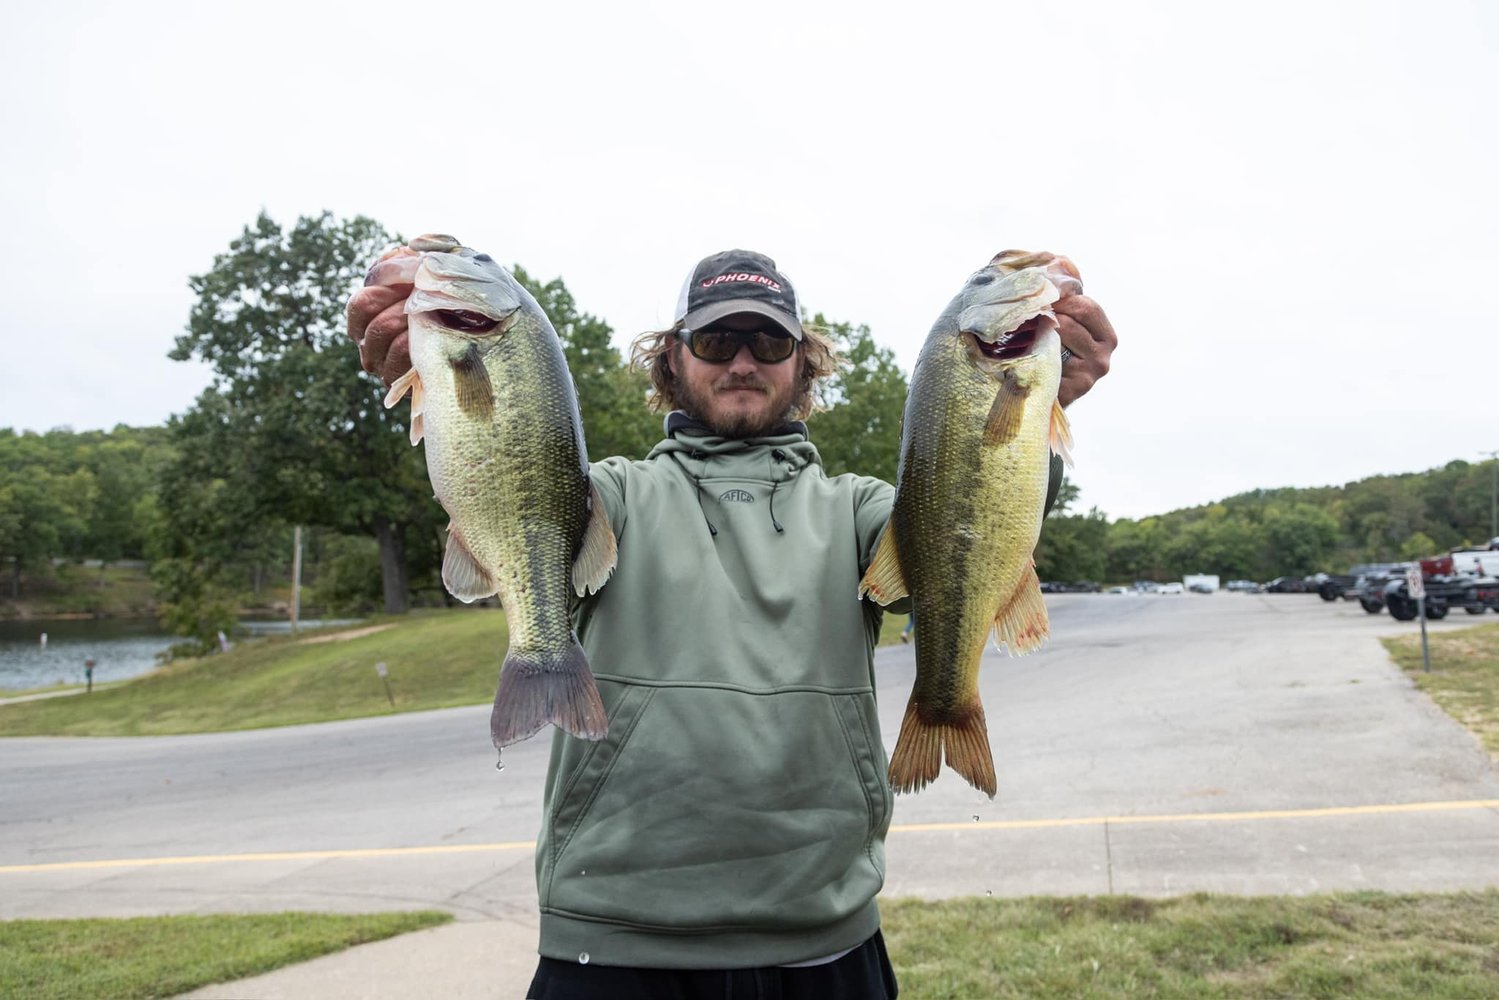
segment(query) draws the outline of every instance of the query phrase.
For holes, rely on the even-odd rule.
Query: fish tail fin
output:
[[[501,748],[532,736],[549,722],[577,737],[590,740],[603,739],[608,727],[607,716],[585,653],[574,640],[560,657],[523,652],[508,654],[503,664],[491,716],[491,735],[494,746]]]
[[[992,797],[996,794],[997,782],[982,704],[975,693],[971,703],[960,709],[953,719],[940,722],[923,718],[923,711],[914,698],[909,702],[891,758],[889,775],[893,789],[898,792],[917,792],[936,779],[945,754],[947,763],[971,785]]]
[[[1003,648],[1012,656],[1024,655],[1042,646],[1049,635],[1049,615],[1041,592],[1033,561],[1026,569],[1015,592],[1008,603],[996,614],[994,622],[994,641],[996,649]]]

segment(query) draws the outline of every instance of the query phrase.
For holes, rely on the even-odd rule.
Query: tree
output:
[[[576,387],[590,461],[613,455],[642,458],[660,438],[660,420],[646,408],[648,377],[629,368],[611,342],[613,329],[603,320],[578,310],[575,300],[559,276],[543,284],[533,278],[517,263],[513,268],[514,277],[532,293],[558,333]]]
[[[380,547],[384,602],[387,612],[404,611],[408,605],[408,536],[427,546],[442,513],[434,503],[419,451],[407,443],[408,407],[383,408],[383,387],[361,371],[355,347],[344,333],[344,306],[378,252],[397,240],[367,217],[338,221],[329,213],[301,218],[287,231],[263,212],[205,272],[189,279],[197,300],[170,356],[180,361],[196,357],[212,366],[215,377],[192,411],[172,427],[188,463],[206,481],[226,484],[218,499],[232,498],[237,522],[228,528],[245,533],[279,524],[306,524],[373,535]],[[163,496],[163,504],[171,508],[181,497]]]
[[[867,326],[843,322],[831,323],[819,312],[809,324],[827,331],[847,365],[829,381],[825,392],[829,408],[810,419],[828,475],[850,472],[895,482],[898,468],[902,417],[908,390],[907,380],[895,362],[893,351],[876,345]]]

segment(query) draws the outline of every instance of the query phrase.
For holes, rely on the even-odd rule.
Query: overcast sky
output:
[[[166,358],[191,306],[187,276],[203,272],[262,208],[287,227],[301,214],[366,215],[405,235],[441,230],[541,278],[562,277],[582,308],[608,321],[622,348],[635,333],[668,324],[683,276],[700,255],[739,245],[773,255],[810,310],[867,326],[908,373],[931,323],[968,275],[1004,247],[1067,253],[1120,334],[1113,373],[1071,410],[1081,502],[1117,518],[1159,513],[1261,487],[1337,484],[1381,473],[1423,470],[1499,448],[1499,322],[1491,301],[1499,268],[1499,5],[1485,2],[1204,4],[1199,2],[915,3],[898,15],[866,3],[341,3],[170,4],[147,2],[27,4],[10,13],[0,46],[0,162],[5,176],[0,319],[8,360],[0,426],[34,430],[156,425],[192,405],[207,372]]]

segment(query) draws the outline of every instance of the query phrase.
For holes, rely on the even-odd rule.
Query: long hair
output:
[[[827,408],[826,381],[844,366],[845,362],[837,353],[833,343],[825,332],[804,322],[797,356],[801,363],[789,415],[795,419],[804,419],[814,413]],[[652,387],[647,397],[647,404],[654,411],[660,412],[678,409],[677,378],[669,360],[674,348],[687,349],[678,334],[684,325],[680,320],[669,329],[644,333],[635,339],[631,349],[630,364],[648,374]]]

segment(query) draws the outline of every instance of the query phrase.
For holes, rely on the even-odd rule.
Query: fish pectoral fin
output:
[[[459,408],[466,415],[474,419],[487,420],[493,417],[495,409],[495,391],[479,345],[471,343],[464,355],[449,362],[453,371],[456,397]]]
[[[1025,402],[1030,390],[1018,382],[1010,372],[1006,372],[989,412],[984,429],[983,444],[989,447],[1001,446],[1015,439],[1020,429],[1025,413]]]
[[[414,366],[393,382],[384,399],[384,408],[394,408],[409,390],[411,397],[410,440],[413,446],[422,440],[423,434],[423,419],[425,398],[423,382]]]
[[[886,606],[909,595],[908,586],[903,573],[892,526],[887,523],[870,564],[860,583],[858,594],[860,598],[868,596],[881,606]]]
[[[1051,450],[1062,457],[1064,461],[1069,468],[1074,466],[1070,449],[1074,445],[1069,422],[1059,400],[1053,403],[1051,414],[1049,433]]]
[[[605,584],[617,563],[617,546],[612,527],[596,485],[590,483],[589,490],[590,517],[572,567],[573,585],[577,596],[595,593]]]
[[[451,524],[442,569],[443,582],[450,594],[466,604],[496,594],[499,586],[489,572],[479,564]]]
[[[1008,603],[999,611],[994,620],[994,641],[996,649],[1007,651],[1010,656],[1024,655],[1040,647],[1049,635],[1049,617],[1040,588],[1033,561],[1023,573],[1019,585]]]

